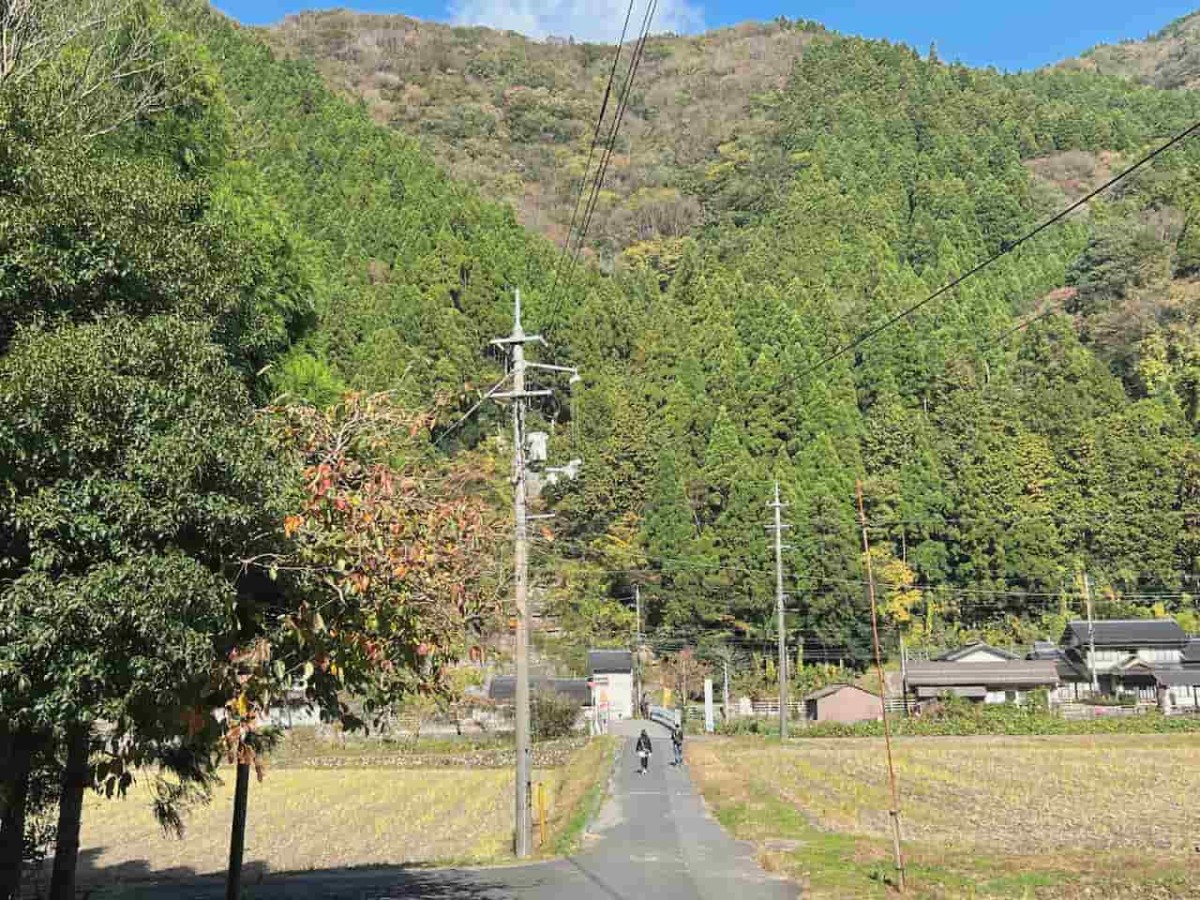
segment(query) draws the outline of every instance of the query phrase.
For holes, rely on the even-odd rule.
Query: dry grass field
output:
[[[262,783],[251,782],[245,860],[253,870],[284,871],[382,865],[502,861],[510,852],[512,829],[512,771],[506,768],[303,767],[291,762],[287,768],[269,768]],[[109,883],[153,878],[158,879],[222,872],[227,861],[233,778],[230,771],[209,805],[190,810],[183,840],[164,836],[152,817],[147,789],[135,785],[123,801],[88,797],[82,835],[84,881]],[[582,806],[607,774],[608,742],[595,740],[575,754],[565,766],[536,771],[537,780],[546,782],[551,805],[546,853],[562,846],[579,823]]]
[[[924,897],[1177,898],[1200,896],[1200,855],[1200,741],[1193,735],[1107,735],[1093,736],[903,738],[894,743],[912,895]],[[765,864],[786,870],[808,885],[812,897],[885,897],[892,877],[887,771],[881,739],[796,740],[784,745],[753,738],[695,741],[689,749],[691,769],[708,801],[736,836],[758,841]]]

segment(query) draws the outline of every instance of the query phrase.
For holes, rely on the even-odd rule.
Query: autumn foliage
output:
[[[265,618],[263,638],[238,652],[255,676],[245,680],[229,707],[232,737],[240,737],[279,688],[299,683],[328,716],[352,725],[361,724],[342,701],[348,694],[363,698],[367,713],[379,710],[409,693],[442,691],[446,666],[464,657],[472,635],[486,631],[498,615],[499,593],[494,578],[498,533],[490,465],[478,460],[439,461],[427,440],[431,416],[402,409],[385,394],[349,394],[332,407],[286,406],[269,410],[280,455],[293,460],[298,477],[292,511],[280,522],[287,549],[247,560],[246,566],[265,571],[279,588],[280,604]]]

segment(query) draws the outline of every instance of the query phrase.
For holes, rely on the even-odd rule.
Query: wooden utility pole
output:
[[[889,812],[891,818],[895,863],[898,880],[898,888],[902,894],[905,890],[905,870],[902,849],[900,806],[891,743],[890,726],[886,700],[886,683],[883,668],[878,626],[877,608],[870,548],[861,480],[855,484],[864,551],[870,603],[874,654],[879,683],[881,710],[890,787],[891,805]]]
[[[785,597],[783,588],[782,531],[790,526],[782,524],[781,510],[787,505],[781,502],[778,481],[775,481],[774,500],[767,505],[774,511],[774,523],[767,528],[774,532],[774,550],[775,554],[778,643],[779,715],[780,739],[785,739],[788,734],[788,660],[786,648],[785,609]]]

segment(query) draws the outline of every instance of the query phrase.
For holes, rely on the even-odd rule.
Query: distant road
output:
[[[610,795],[586,839],[583,851],[573,858],[519,866],[481,869],[364,869],[267,876],[262,883],[245,887],[245,895],[258,900],[563,900],[794,900],[800,895],[797,886],[767,874],[755,863],[749,846],[732,840],[706,812],[685,771],[670,767],[671,751],[667,730],[656,724],[634,721],[614,724],[614,731],[627,736]],[[140,886],[124,885],[112,895],[127,900],[220,900],[224,885],[217,879],[198,879],[190,882]],[[648,775],[638,777],[632,740],[643,726],[652,735],[654,750]]]

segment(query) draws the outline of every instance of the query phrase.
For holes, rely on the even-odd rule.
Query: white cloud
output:
[[[627,0],[450,0],[450,13],[456,25],[480,25],[514,31],[539,39],[550,36],[573,37],[580,41],[615,42],[619,37],[628,6]],[[652,31],[686,33],[703,29],[703,10],[685,0],[659,0],[652,25]],[[625,40],[636,38],[649,0],[635,0]]]

